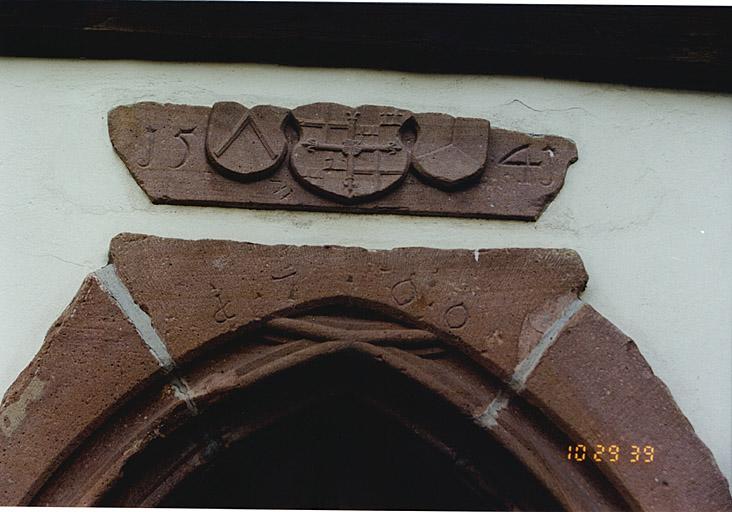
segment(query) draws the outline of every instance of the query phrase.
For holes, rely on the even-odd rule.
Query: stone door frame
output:
[[[566,509],[726,510],[732,507],[726,480],[661,381],[655,377],[633,342],[578,297],[588,279],[581,261],[573,250],[521,249],[467,251],[414,248],[379,251],[338,247],[265,246],[223,241],[189,241],[125,234],[112,240],[109,265],[89,276],[63,315],[51,329],[40,352],[7,393],[0,408],[0,460],[5,478],[0,480],[1,505],[158,505],[191,473],[211,462],[226,448],[319,397],[339,389],[339,383],[408,424],[424,424],[425,438],[460,461],[465,477],[506,503],[533,507],[555,503]],[[568,446],[621,445],[624,461],[568,459]],[[489,452],[506,475],[525,475],[524,494],[545,496],[541,502],[522,501],[522,490],[500,482],[501,472],[486,462]],[[630,461],[630,445],[655,446],[654,462]],[[464,445],[449,432],[466,432]],[[430,409],[445,411],[444,424]],[[405,396],[420,396],[411,406]]]

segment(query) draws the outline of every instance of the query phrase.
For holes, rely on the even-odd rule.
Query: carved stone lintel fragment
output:
[[[109,131],[112,144],[140,186],[155,204],[209,205],[266,209],[284,209],[536,220],[563,185],[567,167],[578,159],[574,142],[557,136],[538,136],[494,128],[484,119],[455,118],[445,114],[415,114],[401,109],[368,105],[353,108],[331,103],[316,103],[289,110],[270,106],[245,107],[236,103],[217,103],[213,108],[182,105],[143,103],[117,107],[109,113]]]

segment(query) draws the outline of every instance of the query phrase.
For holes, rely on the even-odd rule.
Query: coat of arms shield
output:
[[[366,105],[355,108],[333,103],[316,103],[295,108],[292,113],[300,131],[300,139],[293,149],[291,160],[293,174],[307,186],[337,201],[344,202],[356,202],[365,200],[387,191],[398,184],[407,173],[410,161],[409,151],[401,143],[399,132],[404,122],[411,116],[410,112],[389,107]]]
[[[256,106],[250,109],[236,102],[218,102],[212,107],[208,121],[206,144],[206,150],[209,161],[217,171],[232,179],[251,181],[262,177],[276,170],[287,154],[287,141],[284,131],[284,125],[288,115],[288,109],[266,105]]]

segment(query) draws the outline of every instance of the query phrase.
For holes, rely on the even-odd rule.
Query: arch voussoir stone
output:
[[[201,468],[214,464],[222,452],[274,421],[284,421],[298,400],[286,402],[288,375],[298,375],[301,388],[312,374],[313,390],[297,389],[305,402],[337,394],[374,394],[367,400],[391,402],[384,409],[397,412],[402,403],[407,424],[430,419],[430,410],[452,409],[473,444],[461,445],[437,426],[427,435],[468,468],[467,477],[486,484],[476,453],[491,453],[537,486],[527,502],[515,493],[501,502],[533,508],[558,504],[567,509],[732,510],[727,482],[662,383],[655,377],[633,342],[578,297],[588,279],[581,260],[574,251],[553,249],[440,250],[413,247],[374,252],[359,248],[275,246],[212,240],[190,241],[124,233],[111,241],[110,265],[88,277],[75,299],[50,332],[41,351],[8,392],[0,409],[0,504],[108,505],[162,505]],[[577,446],[622,448],[623,460],[610,461],[592,450],[579,454]],[[420,409],[401,386],[423,388],[427,408]],[[648,445],[655,452],[653,461],[631,460]],[[266,397],[282,396],[282,405],[257,398],[269,385],[281,391],[265,392]],[[380,368],[388,369],[389,386],[379,382]],[[346,381],[332,384],[324,375]],[[223,412],[242,409],[252,414]]]
[[[653,470],[648,472],[647,455],[641,452],[638,462],[627,464],[604,464],[603,469],[635,509],[647,510],[728,510],[732,507],[728,482],[721,474],[710,451],[697,437],[692,426],[677,406],[665,384],[653,373],[635,343],[589,305],[585,305],[567,324],[553,346],[549,348],[527,383],[526,393],[568,431],[573,438],[590,446],[617,444],[642,447],[652,446],[654,451]]]
[[[0,411],[0,505],[24,505],[30,502],[38,489],[83,439],[106,417],[130,396],[160,373],[160,367],[142,342],[138,334],[94,276],[90,276],[84,282],[71,303],[51,328],[40,351],[5,394]]]

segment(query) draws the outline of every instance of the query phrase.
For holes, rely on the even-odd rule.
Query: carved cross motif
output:
[[[393,154],[402,149],[401,144],[397,141],[393,141],[380,145],[372,145],[364,144],[362,140],[347,139],[341,144],[323,143],[311,138],[304,142],[303,145],[309,151],[330,151],[335,152],[339,151],[349,157],[357,157],[363,152],[374,152],[379,151]]]
[[[343,186],[351,198],[357,186],[354,173],[369,175],[375,173],[379,182],[382,174],[393,174],[399,172],[382,170],[380,166],[380,158],[377,159],[375,168],[356,168],[355,162],[357,157],[363,152],[382,152],[394,154],[403,148],[398,141],[391,141],[385,144],[377,145],[364,144],[362,140],[351,138],[346,139],[340,144],[320,142],[311,137],[302,144],[310,152],[318,151],[339,152],[346,156],[346,169],[333,167],[334,159],[331,157],[324,159],[330,164],[322,170],[343,171],[347,173],[343,180]],[[358,113],[357,111],[349,128],[349,137],[355,136],[355,123]],[[372,136],[375,135],[367,131],[366,135]]]
[[[317,104],[296,109],[294,115],[302,131],[302,138],[295,150],[292,158],[294,170],[308,183],[332,196],[347,200],[358,200],[385,190],[397,182],[406,172],[409,157],[398,138],[398,131],[405,117],[404,113],[397,111],[388,111],[378,107],[368,106],[353,110],[340,105],[328,104]]]

